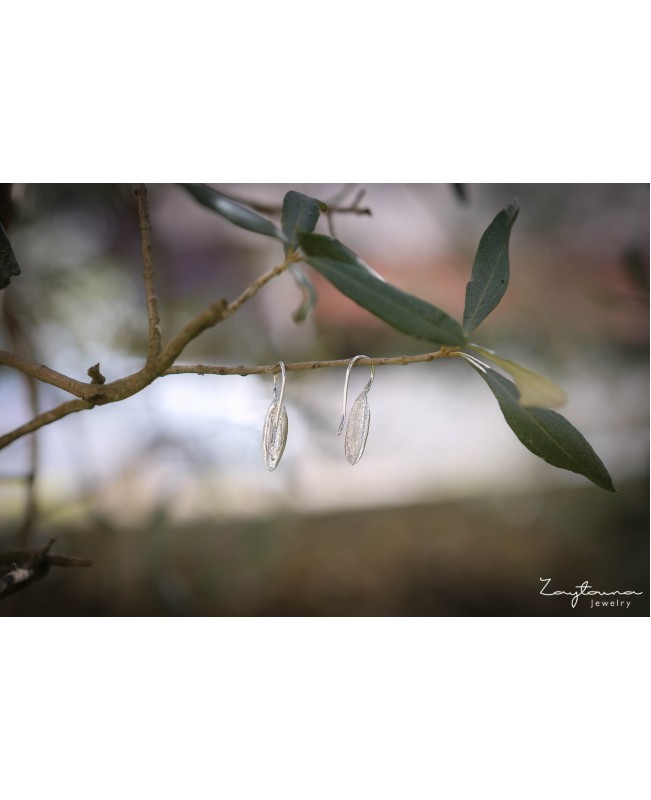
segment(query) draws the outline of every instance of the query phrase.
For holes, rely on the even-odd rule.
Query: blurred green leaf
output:
[[[18,276],[21,272],[13,251],[10,241],[1,223],[0,226],[0,290],[9,285],[11,277]]]
[[[291,264],[289,269],[296,283],[303,293],[303,300],[301,304],[292,314],[292,318],[295,323],[303,322],[316,304],[318,297],[316,290],[313,284],[303,272],[299,266],[295,264]]]
[[[286,243],[286,237],[272,222],[244,205],[203,184],[179,184],[185,189],[201,204],[216,212],[237,226],[256,233],[273,237]]]
[[[291,190],[284,196],[282,214],[282,229],[288,243],[284,246],[286,255],[298,245],[298,232],[311,233],[315,228],[321,211],[325,209],[324,204],[314,198],[295,191]],[[316,290],[313,284],[298,265],[292,264],[289,269],[296,283],[303,295],[303,300],[300,306],[293,312],[292,318],[296,324],[304,321],[316,304],[318,297]]]
[[[515,200],[499,213],[484,232],[479,244],[472,270],[471,279],[466,288],[466,296],[463,323],[465,331],[469,333],[483,321],[499,303],[507,288],[509,280],[509,241],[511,230],[519,211],[519,203]]]
[[[521,404],[518,390],[514,384],[490,368],[470,357],[466,357],[476,371],[480,374],[494,394],[507,423],[524,446],[537,456],[553,466],[583,475],[601,488],[610,491],[615,491],[611,477],[606,468],[591,446],[579,431],[561,415],[551,410],[542,408],[526,408]]]
[[[492,351],[471,343],[470,347],[483,355],[503,369],[512,375],[520,395],[520,404],[526,407],[535,407],[554,408],[563,405],[567,400],[567,396],[563,390],[547,378],[511,360],[500,357]]]
[[[323,206],[318,200],[298,192],[291,190],[284,196],[282,214],[282,229],[289,244],[295,247],[298,243],[297,236],[298,232],[310,233],[314,231]]]
[[[452,346],[465,344],[466,339],[462,328],[453,318],[440,309],[387,283],[358,258],[356,254],[334,238],[317,234],[299,234],[298,238],[307,263],[329,280],[336,288],[355,302],[403,333],[438,344]]]

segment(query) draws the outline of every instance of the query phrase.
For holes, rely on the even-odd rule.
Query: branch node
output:
[[[106,382],[106,378],[103,375],[100,370],[100,366],[99,362],[92,366],[87,370],[87,374],[91,379],[91,384],[97,384],[102,385]]]

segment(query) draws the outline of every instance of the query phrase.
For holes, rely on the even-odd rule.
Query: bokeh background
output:
[[[461,359],[378,369],[369,397],[373,419],[364,458],[351,469],[337,434],[345,369],[287,374],[289,437],[283,461],[273,474],[265,469],[260,452],[261,427],[274,385],[270,376],[169,376],[124,402],[72,415],[0,451],[0,551],[13,549],[25,532],[28,475],[35,455],[38,464],[27,544],[37,546],[56,536],[56,552],[94,558],[92,569],[53,570],[45,579],[0,602],[0,615],[634,615],[649,614],[649,187],[645,185],[464,185],[382,185],[214,185],[231,196],[275,208],[289,188],[346,206],[365,189],[360,205],[373,213],[334,215],[334,233],[386,279],[461,318],[466,284],[480,235],[500,209],[517,196],[521,209],[511,237],[511,283],[503,301],[473,336],[476,341],[547,375],[566,390],[570,401],[561,411],[589,440],[614,477],[615,495],[536,459],[516,441],[483,381]],[[142,365],[147,333],[137,217],[132,187],[115,185],[17,185],[3,195],[0,212],[23,272],[0,295],[2,345],[81,380],[97,361],[108,381],[131,373]],[[432,348],[393,330],[341,295],[306,266],[320,297],[308,320],[298,325],[291,319],[302,295],[288,273],[267,285],[241,312],[194,341],[182,356],[183,363],[254,364],[425,352]],[[237,228],[198,204],[177,185],[151,185],[149,191],[163,334],[168,337],[216,298],[233,298],[255,277],[282,260],[281,244]],[[0,416],[3,433],[30,419],[33,400],[25,376],[0,366]],[[596,590],[641,590],[628,607],[597,609],[584,597],[573,610],[567,597],[540,597],[541,578],[551,578],[550,588],[570,590],[587,579]],[[54,387],[38,385],[37,407],[43,411],[68,397]],[[352,372],[352,398],[369,378],[366,369]],[[324,218],[317,230],[330,232]]]

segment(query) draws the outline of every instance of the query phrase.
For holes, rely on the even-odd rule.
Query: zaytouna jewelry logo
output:
[[[540,581],[544,584],[539,594],[547,597],[562,596],[571,596],[571,608],[576,608],[580,597],[590,598],[590,608],[619,608],[628,609],[631,605],[631,599],[622,599],[643,595],[642,591],[628,590],[616,590],[606,591],[593,588],[587,579],[572,589],[574,590],[548,589],[552,579],[540,577]]]

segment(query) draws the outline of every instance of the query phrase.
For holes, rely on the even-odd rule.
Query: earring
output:
[[[363,455],[370,425],[370,408],[368,402],[368,393],[374,379],[375,366],[371,364],[371,378],[353,405],[350,412],[346,431],[344,448],[346,457],[351,465],[356,465]],[[343,411],[337,435],[342,435],[346,418],[347,394],[350,372],[355,362],[361,358],[370,358],[364,355],[357,355],[351,359],[348,366],[345,381],[343,400]]]
[[[264,463],[268,470],[273,471],[280,461],[285,448],[288,430],[288,419],[286,409],[283,403],[286,379],[285,366],[283,362],[279,360],[278,364],[282,373],[280,396],[278,398],[276,383],[277,376],[274,372],[274,396],[265,418],[262,439],[262,452]]]

